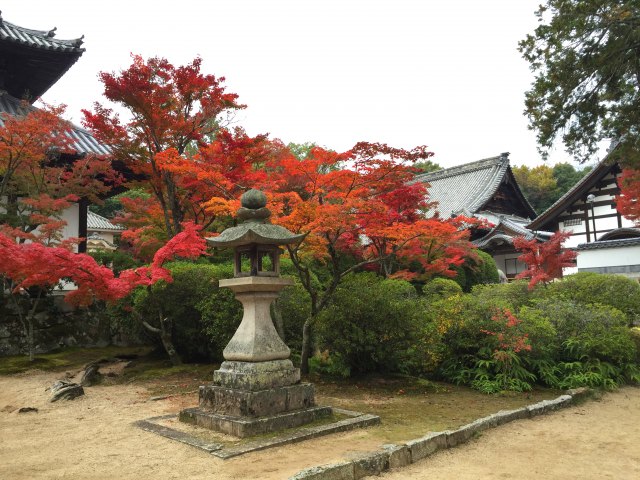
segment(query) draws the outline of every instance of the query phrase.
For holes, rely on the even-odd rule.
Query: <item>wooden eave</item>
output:
[[[607,156],[565,194],[526,227],[532,230],[555,230],[558,217],[565,211],[570,209],[573,204],[580,200],[584,201],[589,191],[594,187],[608,174],[612,172],[616,172],[620,168],[617,163],[610,164]]]

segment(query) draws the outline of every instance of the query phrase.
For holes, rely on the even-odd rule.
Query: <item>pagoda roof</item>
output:
[[[70,129],[67,134],[70,136],[75,153],[80,155],[87,154],[107,155],[110,154],[109,148],[99,142],[87,131],[69,122]],[[36,108],[17,99],[6,92],[0,91],[0,114],[4,113],[14,116],[24,116]],[[0,126],[3,126],[2,115],[0,115]]]
[[[55,38],[55,28],[48,30],[34,30],[18,26],[3,19],[0,11],[0,81],[4,82],[2,87],[14,96],[20,98],[28,96],[30,100],[34,101],[50,88],[77,60],[84,53],[85,49],[81,47],[83,41],[82,37],[76,39],[64,40]]]
[[[492,201],[500,188],[508,184],[511,198],[509,203],[513,206],[513,210],[509,212],[498,212],[535,218],[536,214],[519,187],[511,170],[508,153],[503,154],[473,162],[416,176],[414,181],[428,184],[429,199],[437,203],[436,209],[442,218],[460,215],[472,216],[483,210],[493,211]]]

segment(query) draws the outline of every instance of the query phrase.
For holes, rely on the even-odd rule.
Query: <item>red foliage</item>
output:
[[[640,169],[633,169],[627,168],[622,171],[619,183],[621,191],[619,196],[616,197],[617,210],[624,216],[635,222],[640,227]]]
[[[273,151],[273,145],[263,136],[249,137],[240,127],[232,130],[224,128],[226,115],[245,106],[238,103],[236,94],[226,92],[222,84],[224,79],[200,73],[201,59],[197,58],[188,65],[176,67],[163,58],[152,58],[146,61],[134,55],[132,65],[118,74],[101,72],[105,98],[125,108],[130,117],[125,122],[112,110],[96,103],[93,112],[84,111],[85,123],[98,138],[111,146],[114,156],[125,163],[138,177],[140,181],[131,183],[151,194],[151,198],[145,201],[145,212],[125,202],[126,214],[118,220],[136,231],[128,235],[130,240],[142,240],[135,245],[140,252],[151,249],[150,233],[153,229],[159,240],[170,238],[180,231],[182,222],[189,220],[205,227],[209,226],[219,215],[231,213],[229,207],[247,187],[259,181],[265,174],[255,167],[263,164]]]
[[[486,334],[495,337],[497,343],[494,351],[494,355],[500,351],[512,351],[516,353],[523,351],[531,351],[532,347],[529,341],[528,334],[522,333],[519,325],[523,322],[512,313],[510,309],[504,308],[497,308],[492,316],[492,320],[496,325],[496,330],[480,330]]]
[[[0,275],[5,276],[13,282],[13,294],[19,294],[22,290],[37,286],[46,290],[51,289],[63,281],[73,282],[77,288],[66,295],[65,300],[73,305],[89,305],[95,298],[107,301],[115,301],[129,294],[136,286],[151,285],[161,280],[172,282],[169,271],[162,267],[164,263],[173,258],[196,258],[206,252],[206,241],[198,234],[199,228],[190,222],[184,225],[184,230],[158,251],[150,266],[123,271],[117,278],[110,269],[100,265],[89,255],[75,253],[65,247],[49,246],[38,243],[17,243],[6,235],[0,234]]]
[[[91,155],[80,158],[67,157],[62,162],[58,155],[62,153],[71,154],[74,150],[70,138],[70,125],[59,117],[64,111],[64,107],[49,107],[34,109],[25,103],[26,114],[22,116],[3,115],[4,125],[0,126],[0,209],[9,213],[1,230],[14,237],[25,240],[54,242],[61,241],[57,233],[64,224],[59,218],[63,210],[82,197],[94,202],[99,201],[99,196],[121,180],[111,167],[110,161]]]
[[[547,242],[541,243],[534,239],[528,241],[523,237],[514,238],[514,246],[518,251],[523,252],[518,259],[527,265],[527,269],[516,276],[516,278],[529,278],[529,289],[532,289],[538,282],[547,283],[556,278],[562,277],[562,268],[575,266],[575,260],[577,256],[577,252],[565,249],[562,246],[563,242],[571,235],[567,232],[557,231]]]

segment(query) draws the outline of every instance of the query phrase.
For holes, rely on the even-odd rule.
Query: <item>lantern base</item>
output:
[[[331,407],[311,407],[306,409],[257,418],[249,417],[235,417],[209,412],[199,408],[186,409],[180,412],[179,417],[181,421],[242,438],[298,427],[332,415]]]
[[[239,389],[253,391],[286,386],[295,384],[300,381],[300,373],[299,369],[294,367],[291,360],[276,360],[261,362],[224,361],[219,370],[214,371],[214,384],[222,387]]]
[[[215,371],[213,384],[201,386],[199,390],[199,407],[182,410],[179,416],[181,421],[240,437],[246,437],[301,426],[331,415],[331,408],[315,406],[314,385],[307,383],[300,383],[300,370],[294,367],[290,360],[276,360],[265,362],[243,362],[229,361],[223,362],[220,369]]]
[[[314,406],[314,389],[313,385],[307,383],[256,391],[250,391],[226,388],[214,385],[201,386],[199,390],[199,407],[203,410],[213,413],[238,417],[261,417],[299,410],[307,409]]]

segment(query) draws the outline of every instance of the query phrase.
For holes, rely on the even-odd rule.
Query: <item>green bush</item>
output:
[[[472,295],[477,299],[479,303],[491,306],[502,306],[517,311],[523,306],[531,303],[533,297],[532,292],[528,290],[527,282],[522,280],[502,284],[480,285],[475,286],[472,290]]]
[[[622,312],[608,305],[590,304],[581,304],[571,300],[546,299],[537,302],[529,311],[537,313],[542,317],[546,318],[556,331],[556,340],[559,350],[557,355],[559,360],[568,361],[580,361],[593,358],[619,365],[635,361],[635,346],[629,329],[626,325],[626,317]]]
[[[400,372],[412,367],[411,356],[416,354],[417,342],[421,332],[420,325],[424,311],[413,286],[405,281],[382,279],[371,273],[360,273],[346,277],[338,288],[331,304],[319,315],[317,327],[318,343],[321,351],[327,350],[332,362],[339,365],[344,374],[356,375],[371,372]]]
[[[434,278],[425,284],[422,288],[422,293],[428,300],[433,301],[449,298],[456,295],[461,295],[463,291],[459,284],[454,280],[446,278]]]
[[[465,292],[470,292],[475,285],[486,284],[493,284],[499,282],[499,276],[497,266],[492,256],[484,251],[475,250],[476,258],[468,257],[463,264],[455,269],[457,273],[455,280]]]
[[[283,324],[285,337],[285,342],[290,347],[293,352],[300,352],[302,343],[302,334],[303,324],[309,316],[311,311],[309,295],[296,279],[296,283],[292,286],[284,289],[275,303],[283,320]]]
[[[582,272],[574,275],[567,276],[562,281],[549,284],[546,289],[538,289],[537,294],[545,298],[551,296],[555,298],[562,298],[573,301],[579,304],[599,304],[611,306],[623,312],[626,317],[626,321],[629,326],[635,323],[640,323],[640,283],[620,275],[609,275],[586,272]]]
[[[165,266],[171,271],[173,279],[172,283],[160,282],[152,287],[150,292],[144,288],[137,289],[132,296],[132,306],[137,316],[155,324],[161,307],[163,314],[173,320],[173,341],[177,351],[184,361],[221,361],[222,351],[235,331],[242,317],[242,306],[234,297],[233,293],[228,289],[218,287],[218,279],[233,277],[233,268],[231,264],[218,264],[182,262],[174,262]]]
[[[640,380],[637,362],[637,351],[625,315],[609,305],[581,303],[560,297],[554,289],[538,289],[535,295],[526,294],[526,284],[515,283],[508,285],[479,286],[473,289],[473,293],[438,301],[430,305],[433,320],[442,333],[443,349],[442,363],[439,371],[444,378],[490,393],[506,390],[530,390],[535,382],[556,388],[571,388],[579,386],[610,388],[625,382]]]

